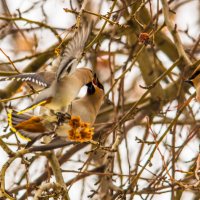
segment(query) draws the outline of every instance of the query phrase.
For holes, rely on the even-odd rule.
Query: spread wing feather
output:
[[[91,31],[91,22],[89,23],[84,23],[80,28],[74,35],[74,36],[69,42],[64,50],[59,66],[57,72],[57,80],[58,80],[62,77],[63,73],[64,75],[73,73],[75,70],[82,56],[84,49],[86,43],[88,38]]]
[[[11,76],[7,77],[2,77],[1,76],[0,81],[10,81],[14,80],[24,82],[30,82],[38,85],[44,87],[49,87],[49,86],[51,82],[53,78],[54,80],[55,74],[56,73],[46,72],[40,72],[38,73],[24,73]],[[44,77],[46,76],[47,78]]]

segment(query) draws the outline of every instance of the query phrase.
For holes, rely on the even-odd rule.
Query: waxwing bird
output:
[[[77,100],[74,100],[68,108],[68,113],[75,116],[80,116],[81,120],[85,122],[87,122],[93,125],[95,121],[97,115],[101,106],[104,96],[104,88],[102,84],[101,84],[96,76],[95,74],[92,84],[91,82],[85,86],[87,86],[87,93],[84,97]]]
[[[94,81],[87,84],[87,92],[85,96],[77,100],[72,101],[71,105],[68,109],[68,113],[72,116],[70,119],[69,115],[64,115],[64,119],[62,124],[58,124],[57,115],[51,116],[51,119],[45,117],[37,116],[33,116],[26,114],[19,114],[12,112],[8,117],[9,124],[12,130],[20,134],[24,138],[30,140],[28,146],[32,145],[35,141],[42,137],[46,135],[56,135],[52,141],[48,145],[50,146],[41,147],[44,149],[58,148],[58,147],[74,143],[71,141],[82,142],[91,140],[93,129],[91,126],[94,124],[95,120],[100,108],[104,97],[104,90],[102,85],[95,76]],[[38,148],[33,148],[40,150],[39,146]]]
[[[199,65],[188,80],[184,81],[190,83],[191,85],[195,87],[196,91],[196,99],[199,103],[200,101],[200,65]]]
[[[78,93],[82,86],[92,81],[93,77],[93,74],[91,70],[87,68],[76,68],[82,56],[84,49],[85,44],[88,38],[91,31],[91,23],[84,23],[75,34],[72,40],[68,44],[64,50],[60,63],[56,72],[48,72],[30,73],[20,74],[8,77],[1,78],[0,81],[12,80],[32,82],[40,86],[45,87],[34,100],[32,105],[27,108],[30,108],[36,105],[43,105],[47,108],[52,110],[56,112],[66,112],[69,104],[76,98]]]
[[[87,68],[78,68],[71,74],[65,76],[58,81],[57,80],[57,79],[52,81],[51,85],[40,93],[34,101],[32,105],[30,107],[34,105],[36,105],[41,102],[44,102],[44,107],[54,111],[55,112],[66,112],[69,104],[76,98],[82,86],[92,81],[93,77],[93,74],[91,70]]]

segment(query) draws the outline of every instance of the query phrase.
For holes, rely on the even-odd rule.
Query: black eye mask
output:
[[[92,82],[88,82],[90,83],[86,84],[87,88],[87,94],[90,95],[94,94],[95,93],[95,89]]]

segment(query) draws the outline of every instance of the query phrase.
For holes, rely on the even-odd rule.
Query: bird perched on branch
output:
[[[190,78],[189,79],[184,82],[187,82],[191,84],[191,85],[195,87],[196,91],[196,99],[199,103],[200,101],[200,64],[192,74]]]
[[[85,22],[77,31],[74,36],[69,42],[64,50],[60,63],[58,66],[57,72],[50,72],[28,73],[20,74],[8,77],[1,78],[0,81],[12,80],[23,81],[31,82],[41,86],[45,87],[45,89],[39,93],[39,95],[34,99],[33,104],[27,108],[29,109],[37,105],[42,105],[49,109],[53,110],[55,112],[66,112],[69,104],[76,98],[82,86],[92,81],[93,77],[93,74],[91,70],[87,68],[76,68],[82,56],[84,50],[85,44],[88,38],[91,31],[91,23],[87,23]]]
[[[20,134],[24,139],[28,139],[30,141],[28,146],[32,145],[35,141],[42,137],[46,135],[56,135],[55,139],[48,145],[52,146],[52,142],[54,146],[58,146],[63,144],[63,139],[69,141],[69,140],[79,142],[83,142],[88,141],[92,139],[93,131],[92,125],[94,124],[97,115],[102,103],[104,96],[104,92],[103,85],[99,81],[96,75],[92,82],[87,84],[87,92],[85,96],[79,99],[72,101],[71,105],[68,109],[68,114],[73,117],[70,117],[67,115],[64,116],[64,120],[61,124],[57,124],[57,119],[54,114],[54,120],[52,117],[50,122],[47,118],[39,116],[33,116],[25,114],[18,114],[15,112],[10,113],[8,116],[9,125],[13,131]]]

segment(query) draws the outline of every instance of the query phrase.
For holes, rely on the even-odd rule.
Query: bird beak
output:
[[[93,82],[92,80],[93,84],[97,85],[98,79],[96,75],[96,72],[94,75]]]
[[[95,72],[94,77],[92,83],[97,86],[98,86],[99,80],[97,77],[96,73]]]
[[[103,86],[98,79],[96,73],[94,75],[93,84],[97,86],[99,88],[103,90],[104,90],[104,87]]]
[[[191,82],[193,81],[189,79],[187,80],[183,81],[190,84],[190,85],[194,86],[193,82]]]

